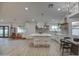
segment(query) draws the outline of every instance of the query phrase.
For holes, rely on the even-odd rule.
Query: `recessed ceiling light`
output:
[[[0,22],[3,22],[5,20],[1,19]]]
[[[58,12],[59,11],[62,9],[58,8]]]
[[[26,10],[28,10],[27,6],[25,9]]]
[[[32,19],[32,21],[35,21],[35,19]]]

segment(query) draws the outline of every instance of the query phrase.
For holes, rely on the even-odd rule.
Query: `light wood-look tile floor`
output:
[[[28,40],[13,40],[6,38],[0,38],[0,55],[3,56],[59,56],[60,54],[60,45],[54,40],[51,41],[50,43],[51,43],[49,48],[45,48],[43,47],[41,48],[29,47],[28,42]]]

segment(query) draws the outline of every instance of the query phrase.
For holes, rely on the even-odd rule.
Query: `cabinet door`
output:
[[[72,44],[71,51],[74,55],[78,55],[78,51],[79,45]]]
[[[7,25],[4,29],[5,35],[4,33],[5,37],[7,37],[9,36],[9,27]]]
[[[3,33],[3,28],[4,27],[0,26],[0,37],[3,37],[4,31]]]

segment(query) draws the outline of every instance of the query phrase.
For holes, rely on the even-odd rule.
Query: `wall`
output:
[[[24,26],[26,30],[24,34],[22,35],[25,37],[26,37],[31,34],[35,33],[35,23],[31,23],[33,22],[29,23],[25,23],[25,26]]]
[[[27,34],[30,34],[35,33],[35,23],[29,23],[26,25],[28,28]]]

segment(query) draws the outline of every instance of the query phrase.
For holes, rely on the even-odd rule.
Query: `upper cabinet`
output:
[[[70,2],[69,5],[69,17],[72,18],[79,18],[79,2]]]

